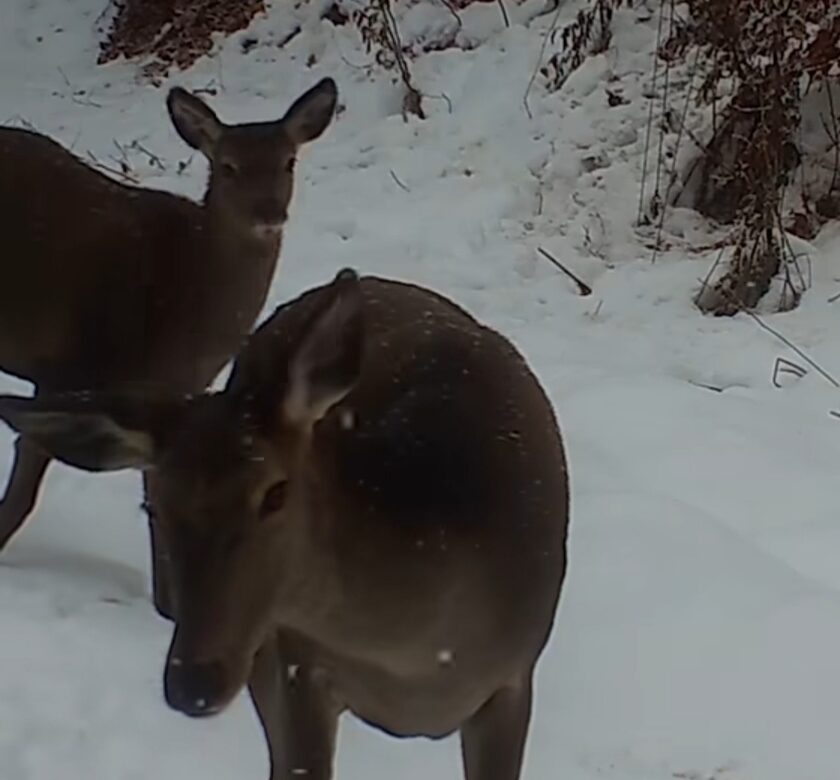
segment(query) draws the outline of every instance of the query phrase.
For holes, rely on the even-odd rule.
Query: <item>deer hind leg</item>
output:
[[[156,611],[165,619],[174,620],[174,607],[171,582],[169,556],[156,522],[154,507],[154,479],[151,473],[143,472],[143,505],[148,517],[150,541],[153,601]]]
[[[316,681],[308,669],[290,664],[280,651],[276,639],[272,638],[261,648],[255,659],[248,687],[267,741],[270,761],[270,780],[330,780],[332,775],[338,719],[341,709],[332,699],[327,690]]]
[[[521,770],[526,740],[530,722],[532,703],[532,671],[528,670],[522,679],[498,691],[472,716],[462,725],[460,731],[463,761],[466,780],[518,780]]]
[[[16,441],[12,471],[3,497],[0,501],[0,550],[2,550],[14,534],[18,531],[32,511],[37,501],[41,485],[51,458],[32,441],[24,436],[19,436]]]

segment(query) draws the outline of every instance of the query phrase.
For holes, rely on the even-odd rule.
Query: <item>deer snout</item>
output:
[[[279,198],[271,197],[260,199],[255,205],[254,212],[254,219],[257,225],[265,229],[272,229],[279,230],[286,222],[288,218],[288,211]]]
[[[190,717],[206,717],[219,713],[231,699],[229,677],[225,667],[221,662],[198,663],[187,663],[177,656],[173,656],[168,661],[164,676],[164,694],[168,706]]]

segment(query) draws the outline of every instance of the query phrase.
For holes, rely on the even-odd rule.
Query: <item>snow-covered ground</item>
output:
[[[707,227],[688,211],[675,214],[667,225],[672,247],[654,262],[635,230],[657,17],[651,10],[620,11],[609,51],[587,61],[558,93],[547,94],[539,81],[530,92],[528,117],[522,99],[550,22],[537,0],[510,9],[514,25],[504,30],[496,3],[475,5],[465,15],[461,39],[477,46],[428,54],[413,64],[417,84],[427,95],[428,121],[402,121],[399,91],[365,54],[351,25],[339,27],[276,0],[270,17],[252,25],[259,44],[243,56],[239,36],[172,82],[219,89],[211,101],[225,119],[278,117],[293,98],[325,74],[337,79],[344,109],[330,131],[307,152],[299,167],[299,185],[270,307],[345,266],[423,283],[445,292],[511,337],[532,362],[556,404],[568,443],[573,489],[571,567],[553,639],[543,659],[526,768],[528,780],[832,780],[837,777],[837,735],[840,728],[840,421],[829,416],[840,394],[814,372],[777,390],[769,381],[776,356],[796,357],[749,318],[703,319],[689,299],[714,258],[683,248],[707,240]],[[171,629],[150,606],[146,532],[136,474],[89,476],[58,466],[50,474],[38,513],[0,559],[0,780],[265,779],[267,763],[255,717],[245,696],[217,719],[195,722],[167,710],[160,695],[162,664]],[[27,122],[107,164],[135,140],[162,159],[163,171],[136,147],[127,157],[144,184],[198,195],[205,168],[197,158],[179,175],[188,151],[167,123],[162,90],[136,83],[134,65],[95,66],[94,22],[105,0],[3,0],[0,4],[0,122]],[[347,719],[341,734],[337,771],[344,779],[459,777],[457,742],[393,741]],[[827,301],[840,287],[840,230],[835,225],[808,247],[814,282],[798,311],[768,319],[830,370],[840,371],[839,304]],[[401,20],[409,39],[454,21],[444,6],[417,7]],[[587,299],[534,250],[546,247],[594,287]],[[273,43],[302,20],[304,31],[281,50]],[[1,431],[2,475],[7,473],[12,438]],[[606,86],[626,97],[626,104],[609,107]],[[561,9],[561,24],[580,7],[572,0]],[[23,387],[4,378],[0,390]],[[686,78],[674,73],[677,96]]]

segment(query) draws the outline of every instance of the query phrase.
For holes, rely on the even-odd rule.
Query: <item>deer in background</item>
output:
[[[299,147],[321,135],[333,117],[338,92],[333,79],[324,79],[300,97],[279,121],[226,125],[201,99],[178,87],[170,91],[167,101],[170,116],[180,137],[209,160],[209,180],[202,204],[174,194],[121,184],[90,168],[52,139],[23,129],[0,128],[0,232],[3,236],[3,282],[0,286],[0,370],[34,383],[36,396],[73,391],[123,390],[139,396],[161,392],[193,393],[202,391],[237,352],[262,309],[276,267],[293,187],[294,167]],[[52,453],[24,434],[17,439],[11,477],[0,506],[0,550],[33,510]],[[156,603],[165,615],[168,611],[155,566]],[[152,523],[153,557],[160,558]]]
[[[248,341],[222,393],[141,402],[108,392],[81,398],[0,398],[0,417],[57,457],[80,468],[104,470],[131,464],[157,473],[152,509],[170,555],[175,628],[164,672],[164,693],[169,706],[194,718],[219,713],[247,684],[268,741],[272,780],[331,778],[338,717],[345,710],[391,735],[441,737],[460,730],[466,780],[518,780],[530,720],[534,669],[551,630],[565,573],[569,496],[564,449],[551,405],[529,367],[510,343],[451,302],[424,288],[344,271],[331,282],[279,308]]]

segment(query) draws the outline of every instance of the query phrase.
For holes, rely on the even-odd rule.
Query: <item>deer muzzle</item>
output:
[[[169,707],[190,717],[208,717],[219,713],[226,708],[246,683],[250,670],[250,661],[237,658],[206,660],[197,656],[181,645],[176,631],[166,662],[163,679],[164,697]]]
[[[219,662],[201,663],[185,663],[177,656],[168,661],[164,677],[164,696],[169,707],[191,717],[206,717],[219,713],[228,702],[225,666]]]

